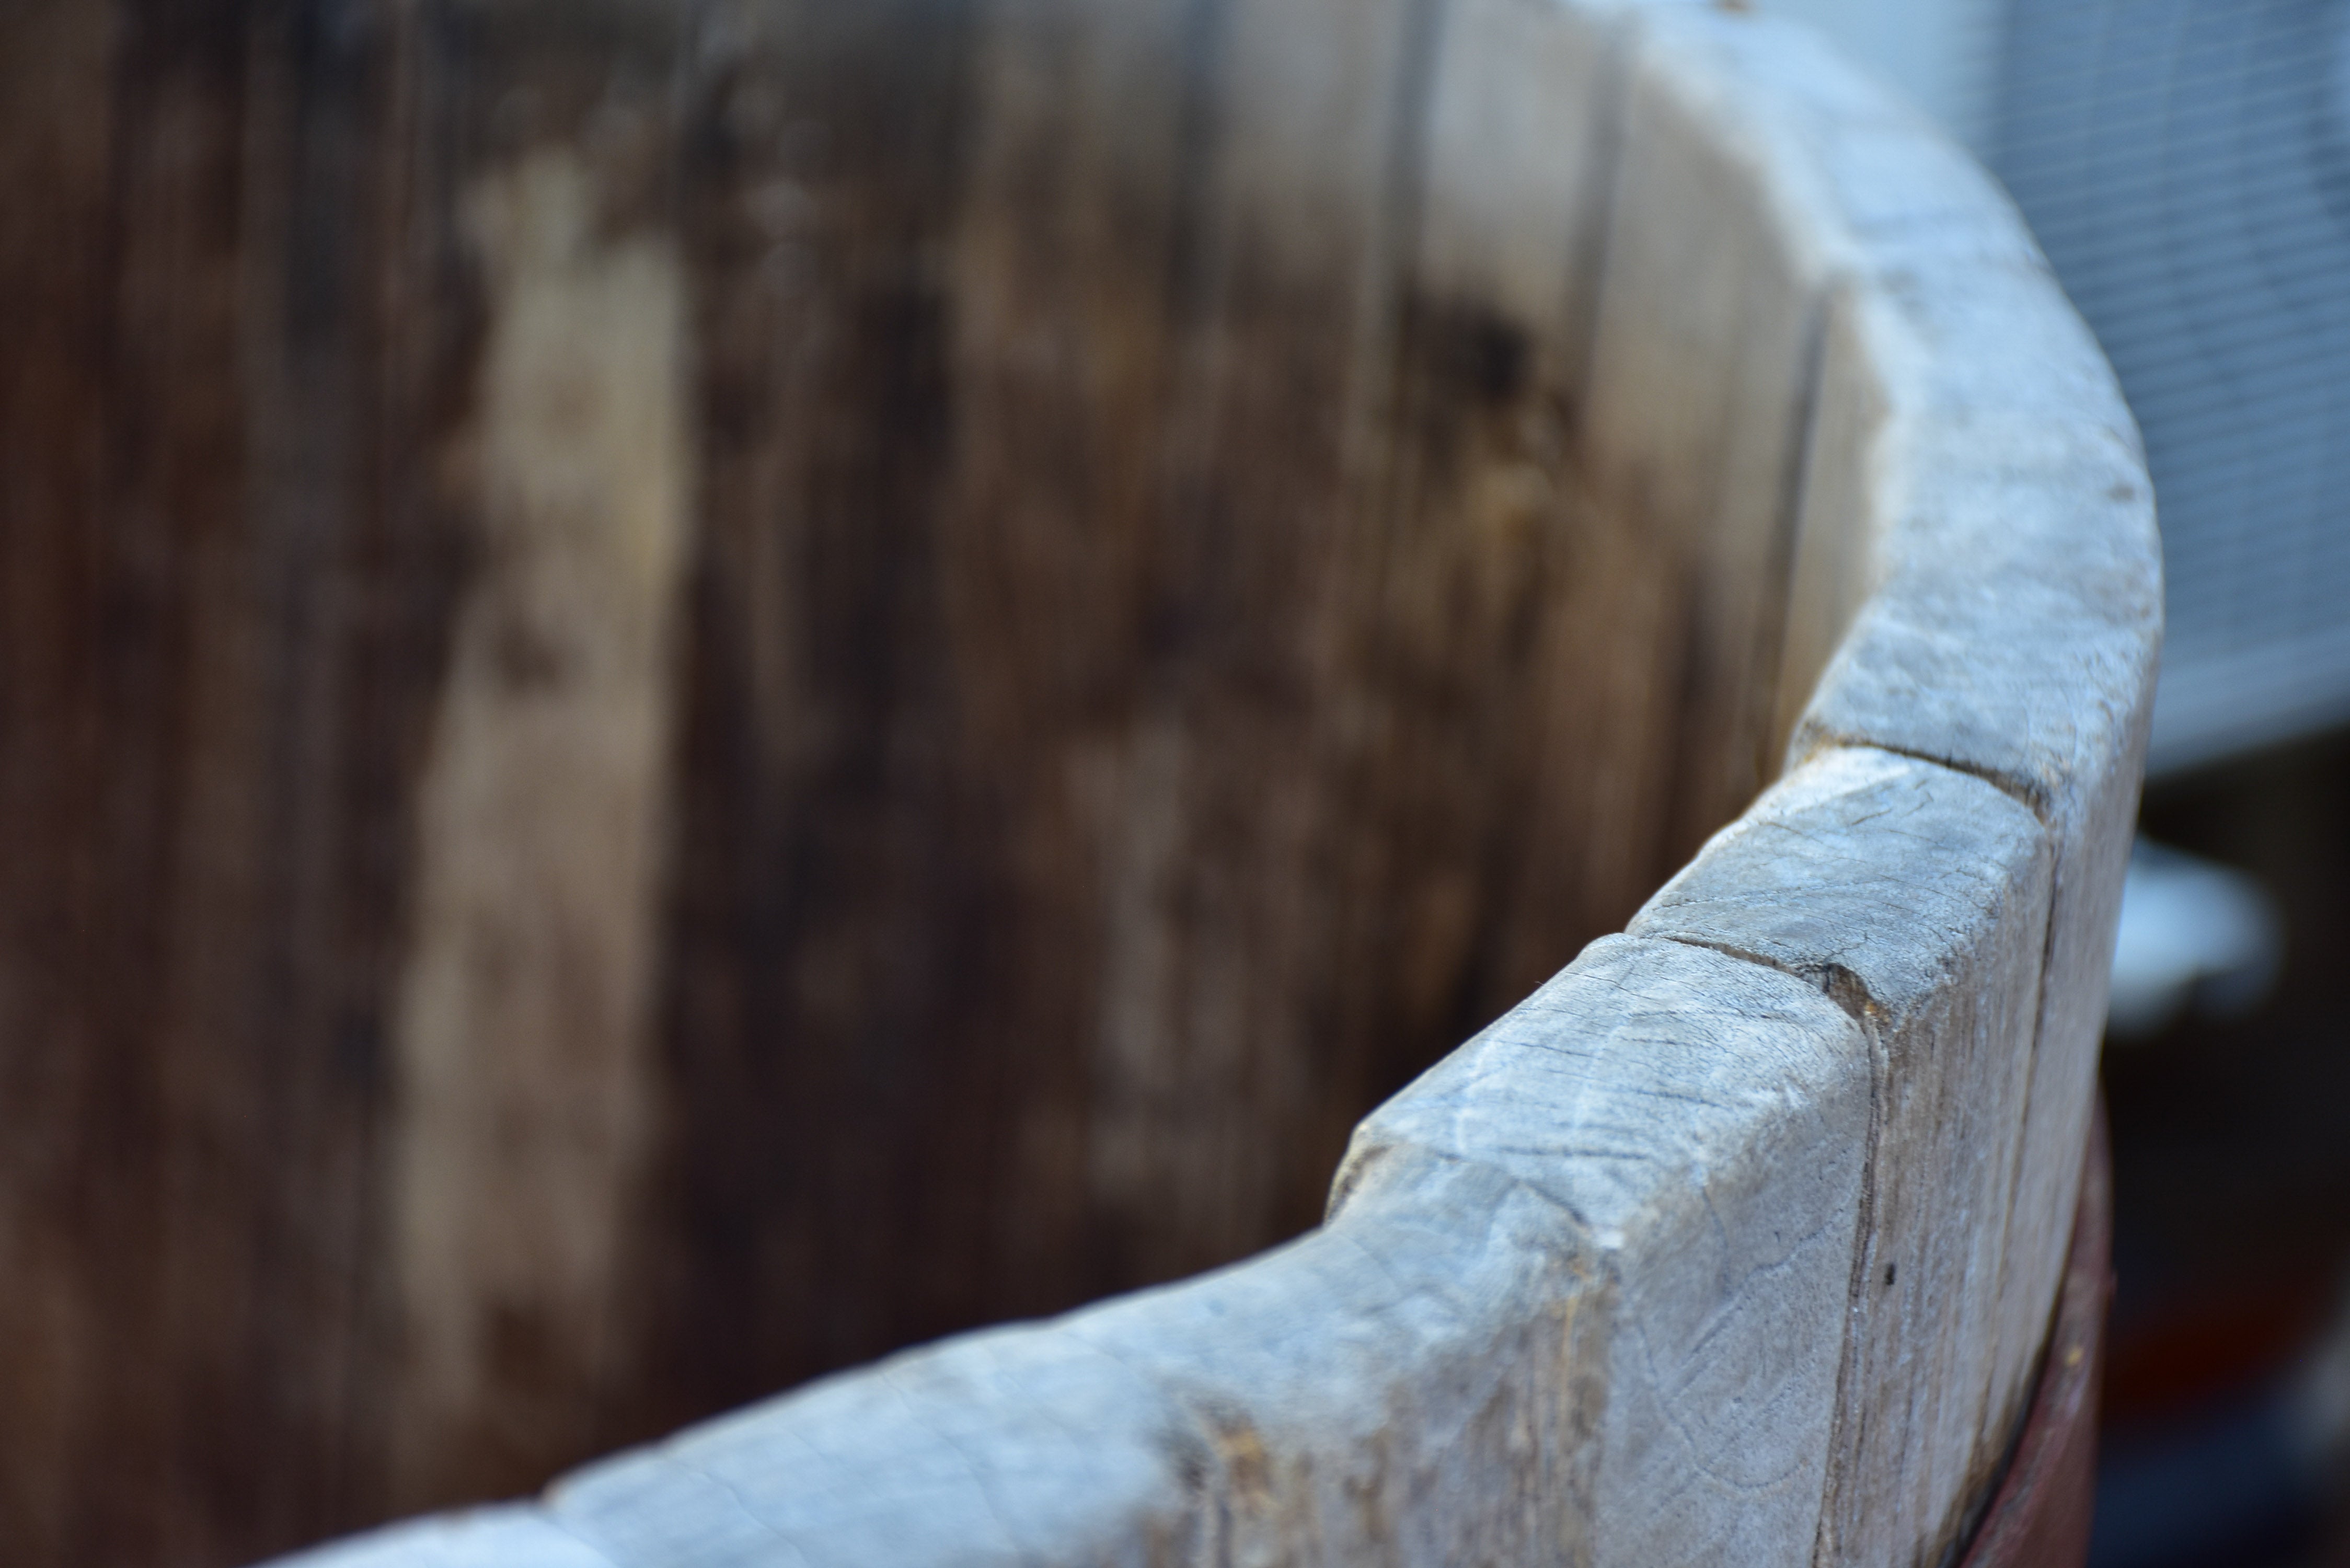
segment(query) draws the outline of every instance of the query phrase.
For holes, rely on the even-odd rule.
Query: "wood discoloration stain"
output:
[[[453,482],[473,498],[480,532],[420,794],[413,930],[393,1029],[395,1260],[402,1308],[399,1492],[422,1498],[528,1482],[542,1453],[584,1442],[619,1354],[627,1249],[655,1087],[651,1051],[658,901],[668,820],[672,645],[692,489],[686,410],[683,284],[673,243],[655,232],[601,233],[593,173],[567,150],[546,147],[478,182],[467,208],[489,280],[489,322],[474,427]]]

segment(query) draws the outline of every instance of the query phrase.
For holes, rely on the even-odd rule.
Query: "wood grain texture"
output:
[[[2051,885],[2050,847],[2036,817],[2010,797],[1972,776],[1886,753],[1829,749],[1781,780],[1654,898],[1629,927],[1632,933],[1697,942],[1803,976],[1842,1002],[1868,1036],[1874,1068],[1862,1241],[1855,1257],[1845,1371],[1819,1553],[1824,1562],[1936,1561],[1960,1543],[1997,1477],[2034,1371],[2004,1357],[2003,1252],[2028,1104]]]
[[[1980,309],[2030,323],[2033,339],[2075,351],[2059,361],[2062,408],[2015,408],[2022,394],[2001,392],[2014,367],[1969,368],[1981,381],[1933,437],[1893,419],[1869,462],[1903,486],[1947,482],[1950,491],[1929,510],[1885,495],[1886,576],[1822,683],[1790,750],[1856,738],[1934,758],[1996,781],[2031,805],[2048,825],[2056,854],[2043,997],[2010,1256],[2005,1366],[2028,1366],[2041,1341],[2073,1206],[2072,1158],[2085,1137],[2123,866],[2128,850],[2160,618],[2148,492],[2118,399],[2097,392],[2104,368],[2067,312],[2025,306],[2012,295],[2044,291],[2027,271],[2012,286],[1985,290],[2014,309],[1950,289],[1948,344],[1980,341]],[[1919,557],[1949,548],[1967,566],[1929,587],[1920,580]],[[2052,535],[2043,565],[2025,565],[2028,535]],[[1994,629],[1984,642],[1951,636],[1958,618]],[[2061,718],[2051,701],[2060,686],[2074,695]],[[1948,717],[1930,735],[1924,726],[1937,711]]]
[[[743,10],[697,68],[685,217],[697,304],[707,542],[694,588],[670,1044],[674,1100],[649,1224],[660,1386],[643,1429],[976,1321],[1041,1313],[1238,1256],[1310,1225],[1354,1118],[1629,911],[1671,867],[1657,844],[1612,831],[1609,812],[1656,789],[1646,755],[1584,782],[1617,728],[1651,723],[1689,619],[1670,582],[1625,594],[1639,549],[1587,506],[1571,455],[1600,199],[1602,99],[1551,92],[1548,72],[1598,78],[1607,35],[1542,4],[1311,7],[1021,1],[942,21],[928,8]],[[1544,152],[1466,182],[1496,130],[1485,76],[1509,71]],[[1617,680],[1597,692],[1567,673],[1607,649]]]
[[[1791,760],[1827,745],[1864,742],[1945,763],[1997,784],[2038,814],[2053,839],[2053,888],[2028,1090],[2003,1262],[1997,1383],[2015,1386],[2038,1352],[2062,1263],[2087,1120],[2123,861],[2130,836],[2160,624],[2159,554],[2136,431],[2103,359],[1998,189],[1939,134],[1800,35],[1663,9],[1649,17],[1684,69],[1736,88],[1752,107],[1747,122],[1776,147],[1768,165],[1779,202],[1835,260],[1790,614],[1789,700],[1833,639],[1842,639],[1794,727]]]
[[[1335,1184],[1333,1211],[1342,1225],[1360,1190],[1387,1179],[1400,1185],[1415,1158],[1491,1166],[1561,1205],[1582,1227],[1606,1289],[1604,1351],[1595,1348],[1594,1476],[1585,1531],[1592,1563],[1804,1561],[1818,1518],[1835,1410],[1870,1113],[1869,1044],[1862,1029],[1808,981],[1705,950],[1626,937],[1604,939],[1523,1003],[1365,1121]]]
[[[1681,863],[1709,832],[1743,806],[1776,770],[1772,722],[1802,453],[1809,422],[1825,273],[1834,259],[1808,223],[1785,222],[1771,165],[1772,142],[1744,123],[1758,115],[1729,85],[1681,66],[1671,32],[1642,21],[1619,60],[1625,100],[1590,370],[1584,456],[1596,505],[1639,539],[1646,572],[1680,587],[1672,702],[1652,702],[1659,761],[1645,771],[1673,783],[1642,801],[1669,866]]]
[[[685,205],[702,401],[706,554],[693,590],[671,1042],[675,1098],[649,1230],[667,1398],[646,1428],[977,1321],[1044,1312],[1241,1255],[1311,1224],[1353,1118],[1514,994],[1485,971],[1480,940],[1511,864],[1506,802],[1536,784],[1523,694],[1542,660],[1545,562],[1578,527],[1551,389],[1511,367],[1546,355],[1558,314],[1419,326],[1411,275],[1426,7],[1035,4],[979,7],[950,26],[929,7],[746,9],[705,61]],[[1519,939],[1537,976],[1627,913],[1659,867],[1605,905],[1567,898]],[[1525,216],[1573,235],[1577,183]],[[1399,501],[1403,463],[1426,483]]]

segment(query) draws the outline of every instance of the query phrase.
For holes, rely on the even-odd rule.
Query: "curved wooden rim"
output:
[[[2004,1434],[2033,1410],[1977,1552],[2054,1549],[2078,1465],[2095,1355],[2066,1337],[2090,1297],[2067,1285],[2051,1382],[2031,1394],[2059,1280],[2101,1225],[2102,1184],[2074,1219],[2108,960],[2159,643],[2160,567],[2141,454],[2111,374],[1998,188],[1944,140],[1796,31],[1716,9],[1586,3],[1555,14],[1620,83],[1600,145],[1729,176],[1753,197],[1792,301],[1818,323],[1795,544],[1797,592],[1846,630],[1792,728],[1788,774],[1613,936],[1361,1124],[1321,1231],[1235,1267],[1040,1324],[964,1336],[814,1386],[567,1478],[539,1502],[404,1527],[341,1549],[348,1566],[745,1562],[1506,1561],[1934,1560],[2001,1477]],[[1600,350],[1653,329],[1629,286],[1598,306]],[[1671,233],[1685,250],[1742,236]]]

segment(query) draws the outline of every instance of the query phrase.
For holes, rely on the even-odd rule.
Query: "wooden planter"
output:
[[[2068,1252],[2161,617],[2151,492],[2114,380],[2002,196],[1958,151],[1798,34],[1732,11],[1547,0],[940,0],[215,8],[193,22],[45,0],[0,38],[0,295],[21,345],[2,401],[0,1020],[7,1030],[0,1467],[28,1563],[231,1562],[374,1516],[528,1487],[556,1465],[906,1343],[1247,1261],[1040,1323],[952,1337],[577,1472],[538,1502],[408,1525],[328,1552],[337,1568],[994,1563],[1940,1563],[1972,1539],[2034,1398]]]

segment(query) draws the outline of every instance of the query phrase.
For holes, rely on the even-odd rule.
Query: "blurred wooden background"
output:
[[[1699,552],[1723,476],[1617,464],[1605,519],[1580,500],[1575,287],[1596,192],[1564,187],[1513,204],[1520,316],[1447,285],[1434,171],[1425,125],[1438,8],[1398,0],[865,1],[7,0],[0,16],[0,1527],[12,1563],[224,1565],[399,1511],[526,1489],[568,1461],[912,1341],[1197,1271],[1312,1224],[1347,1129],[1369,1106],[1632,910],[1770,771],[1781,556]],[[1510,0],[1451,9],[1451,109],[1474,132],[1476,51],[1524,48]],[[1593,122],[1571,92],[1508,145],[1538,151]],[[1330,28],[1361,33],[1337,75],[1304,70]],[[1775,509],[1777,470],[1737,478]]]

